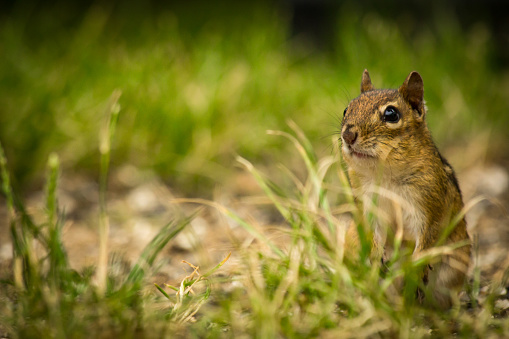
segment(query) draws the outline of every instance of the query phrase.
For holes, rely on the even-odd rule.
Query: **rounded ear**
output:
[[[368,71],[365,69],[362,76],[361,87],[361,93],[363,93],[367,91],[373,90],[374,88],[371,82],[370,76]]]
[[[424,113],[423,82],[422,78],[418,72],[412,71],[408,76],[402,85],[399,89],[399,92],[403,97],[412,107],[414,109],[418,110],[421,115]]]

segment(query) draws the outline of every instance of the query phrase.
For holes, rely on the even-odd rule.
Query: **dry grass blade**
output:
[[[182,203],[192,203],[209,206],[214,208],[226,216],[232,219],[244,228],[250,233],[257,238],[263,243],[269,246],[274,253],[281,257],[285,257],[285,254],[276,246],[264,235],[256,230],[255,228],[245,221],[235,213],[224,206],[216,202],[204,199],[196,199],[183,198],[179,199],[175,199],[171,200],[171,203],[181,204]]]
[[[107,212],[106,194],[111,152],[111,143],[114,136],[120,110],[118,102],[121,95],[121,90],[115,90],[113,93],[107,106],[105,114],[108,118],[108,122],[101,136],[99,149],[101,156],[100,176],[99,199],[100,214],[99,221],[99,254],[96,277],[97,286],[99,294],[104,294],[106,290],[107,282],[108,250],[109,220]]]

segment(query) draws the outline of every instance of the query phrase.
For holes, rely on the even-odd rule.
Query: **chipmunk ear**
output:
[[[361,87],[361,93],[363,93],[367,91],[373,90],[374,88],[371,82],[370,76],[368,71],[365,69],[362,76]]]
[[[399,89],[399,92],[408,103],[422,115],[424,112],[423,84],[422,78],[418,72],[412,71],[408,76],[402,85]]]

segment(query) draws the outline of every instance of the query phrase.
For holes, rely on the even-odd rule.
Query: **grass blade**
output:
[[[285,254],[264,235],[256,230],[255,228],[232,211],[221,205],[215,202],[204,199],[197,199],[181,198],[179,199],[175,199],[170,202],[175,203],[194,203],[209,206],[215,208],[226,216],[230,218],[236,222],[263,243],[270,247],[272,251],[276,254],[281,258],[285,258]]]
[[[133,284],[139,283],[144,278],[145,272],[148,268],[152,266],[157,256],[170,240],[174,238],[177,235],[188,225],[198,212],[197,212],[191,216],[179,221],[172,221],[163,227],[144,249],[140,256],[127,278],[126,283]]]
[[[108,119],[108,123],[106,128],[101,137],[100,146],[101,161],[100,168],[99,206],[100,210],[99,231],[99,256],[97,270],[97,286],[99,294],[103,294],[106,290],[107,280],[108,252],[108,245],[109,223],[107,212],[106,199],[106,194],[109,168],[111,149],[111,145],[119,115],[120,107],[118,103],[121,93],[118,89],[112,95],[107,109]]]
[[[13,196],[8,169],[7,168],[7,162],[3,148],[0,142],[0,171],[2,182],[2,191],[6,198],[7,202],[8,214],[10,221],[13,221],[15,217],[14,201]]]
[[[55,223],[55,221],[57,214],[57,199],[56,194],[57,184],[59,165],[59,160],[58,156],[54,153],[49,155],[48,164],[48,176],[46,188],[46,207],[49,227],[51,228]]]
[[[231,252],[229,252],[229,253],[226,257],[226,258],[213,268],[206,273],[201,276],[204,278],[206,278],[213,274],[216,271],[221,267],[227,262],[231,255]]]
[[[154,283],[155,287],[168,299],[170,299],[170,296],[156,283]]]

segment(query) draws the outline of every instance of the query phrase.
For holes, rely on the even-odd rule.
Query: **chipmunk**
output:
[[[369,74],[366,69],[362,76],[360,95],[351,101],[344,111],[341,134],[342,145],[341,150],[348,172],[349,179],[355,199],[361,204],[365,215],[377,208],[373,239],[373,251],[379,254],[383,261],[390,257],[392,249],[388,236],[398,233],[398,224],[403,232],[403,239],[414,242],[413,255],[436,246],[442,235],[448,231],[443,245],[452,245],[452,250],[427,266],[423,274],[423,281],[435,304],[442,308],[449,308],[452,304],[452,297],[463,285],[470,261],[470,242],[464,218],[454,222],[463,207],[462,195],[454,172],[451,166],[439,152],[433,141],[425,120],[427,112],[423,96],[423,80],[418,72],[411,72],[399,89],[374,89]]]

